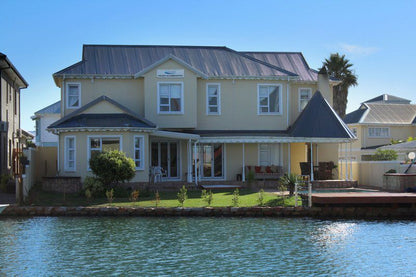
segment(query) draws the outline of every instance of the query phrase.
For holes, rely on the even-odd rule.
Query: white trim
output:
[[[289,125],[290,111],[290,88],[289,77],[287,82],[286,89],[286,120],[286,128],[288,128],[290,124]]]
[[[219,83],[207,83],[206,86],[206,115],[221,115],[221,84]],[[209,109],[210,105],[209,104],[209,92],[208,87],[210,86],[218,86],[217,105],[216,104],[217,110],[217,112],[210,112]],[[211,107],[215,107],[215,105],[211,105]]]
[[[92,138],[99,138],[100,140],[100,146],[101,150],[99,151],[102,151],[102,138],[119,138],[119,151],[122,152],[122,135],[90,135],[88,136],[87,137],[87,170],[90,171],[91,171],[90,167],[89,166],[89,161],[91,157],[91,153],[90,140]]]
[[[282,84],[276,84],[264,83],[261,83],[257,84],[257,100],[256,98],[257,104],[257,115],[282,115],[282,86],[283,88]],[[278,98],[279,98],[278,109],[280,111],[276,112],[261,112],[260,108],[260,104],[259,100],[260,96],[260,87],[262,86],[266,86],[271,87],[269,86],[279,87]],[[268,98],[269,100],[269,95]]]
[[[173,82],[165,81],[161,81],[157,82],[157,113],[160,114],[166,115],[173,114],[184,114],[184,82],[179,82],[171,81]],[[160,85],[163,84],[180,84],[181,86],[181,100],[180,98],[181,107],[180,111],[160,111]],[[170,101],[171,97],[169,94],[169,109],[171,108],[170,105]]]
[[[289,142],[293,143],[302,142],[327,143],[343,143],[350,142],[350,139],[334,138],[305,138],[301,137],[297,138],[289,137],[283,137],[261,136],[220,136],[218,137],[201,137],[199,140],[200,143],[285,143]]]
[[[312,89],[310,88],[305,87],[301,87],[299,88],[298,89],[298,110],[300,113],[303,109],[301,107],[301,90],[307,90],[308,96],[308,102],[309,102],[312,96]]]
[[[196,140],[200,138],[200,136],[195,134],[190,134],[177,132],[163,131],[155,131],[149,135],[153,136],[169,138],[180,139],[192,139]]]
[[[81,83],[75,82],[67,82],[65,85],[65,105],[66,109],[77,109],[81,107]],[[69,95],[68,96],[69,90],[69,88],[67,88],[71,85],[77,85],[78,87],[78,105],[76,106],[69,106],[69,99],[68,101]]]
[[[136,158],[136,139],[140,139],[140,143],[139,147],[140,155],[139,159],[140,163],[140,167],[135,167],[136,170],[144,170],[145,166],[144,151],[144,136],[142,135],[136,135],[134,136],[133,155],[134,159],[132,159],[136,162],[137,159]]]
[[[76,170],[76,137],[74,136],[65,136],[64,139],[64,171],[67,172],[75,172]],[[69,167],[68,162],[69,164],[69,151],[72,150],[74,151],[74,158],[73,163],[74,161],[74,165],[73,167]],[[73,139],[74,146],[73,149],[69,148],[68,145],[68,141],[69,139]]]

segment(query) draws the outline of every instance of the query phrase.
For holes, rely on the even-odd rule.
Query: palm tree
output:
[[[357,77],[351,69],[352,65],[348,59],[345,58],[345,55],[340,56],[340,53],[335,54],[331,54],[329,59],[325,59],[323,63],[323,67],[325,67],[330,77],[334,78],[342,82],[338,85],[333,87],[333,108],[342,119],[345,115],[347,103],[348,91],[349,87],[357,85]]]

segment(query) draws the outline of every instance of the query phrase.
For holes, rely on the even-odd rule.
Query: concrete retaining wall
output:
[[[202,208],[164,208],[142,207],[129,208],[115,207],[47,207],[21,206],[8,206],[0,216],[8,217],[25,216],[131,216],[154,217],[177,217],[181,216],[186,217],[301,217],[324,218],[368,219],[416,219],[416,208],[362,207],[317,207],[309,208],[299,207],[295,208],[291,207],[233,207],[211,208],[206,207]]]

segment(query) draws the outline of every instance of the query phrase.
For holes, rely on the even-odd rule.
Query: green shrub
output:
[[[208,206],[211,206],[211,204],[213,200],[213,194],[211,190],[208,191],[208,193],[206,189],[202,190],[202,193],[201,198],[206,202]]]
[[[105,190],[103,185],[100,180],[94,177],[91,177],[89,176],[84,179],[83,189],[85,196],[88,190],[91,195],[91,197],[103,197],[104,193]]]
[[[12,180],[12,176],[11,176],[7,174],[2,174],[0,177],[0,191],[6,192],[7,188],[7,184]]]
[[[281,185],[285,186],[289,191],[289,195],[292,196],[293,196],[294,192],[295,184],[299,182],[299,176],[293,173],[289,173],[291,174],[286,174],[279,179]]]
[[[239,205],[239,192],[238,188],[234,190],[232,200],[232,206],[234,207],[238,207]]]
[[[180,204],[182,208],[184,205],[184,203],[187,198],[187,190],[184,185],[180,190],[177,195],[178,201]]]
[[[389,169],[391,170],[386,171],[386,173],[396,173],[398,172],[394,169]]]
[[[114,198],[114,189],[110,189],[112,190],[107,190],[105,194],[106,194],[107,199],[110,204],[113,202]]]
[[[132,158],[127,158],[123,152],[117,151],[110,151],[96,154],[92,156],[89,162],[90,167],[92,171],[103,184],[106,188],[110,188],[114,187],[117,183],[131,180],[135,174],[135,164]]]
[[[258,199],[258,204],[259,206],[263,206],[264,204],[264,193],[265,193],[263,189],[260,189],[259,193],[258,191],[258,197],[257,201]]]
[[[389,149],[384,150],[378,149],[375,154],[371,157],[373,161],[392,161],[397,160],[398,156],[397,152],[394,150],[387,150]]]

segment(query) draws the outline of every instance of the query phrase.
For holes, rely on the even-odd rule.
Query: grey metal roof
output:
[[[380,149],[387,149],[399,151],[416,151],[416,142],[415,140],[413,141],[405,142],[396,144],[388,145],[380,147]]]
[[[256,59],[279,67],[289,71],[297,74],[302,81],[317,81],[318,72],[316,70],[310,69],[302,53],[298,52],[240,52],[246,55],[252,57]]]
[[[102,96],[88,103],[75,111],[69,114],[48,126],[48,129],[61,128],[67,128],[65,127],[61,127],[65,124],[70,124],[64,122],[72,122],[72,118],[77,118],[75,121],[79,120],[81,114],[88,109],[93,106],[103,101],[106,101],[117,107],[121,109],[125,114],[131,116],[128,118],[133,118],[137,121],[142,123],[142,124],[147,126],[147,128],[156,128],[156,125],[148,120],[135,113],[126,107],[120,104],[107,96]],[[96,118],[90,116],[88,120],[88,124],[94,124],[91,120]],[[125,126],[103,126],[106,127],[127,127]],[[118,121],[119,124],[121,124],[125,121]],[[97,120],[97,124],[105,124],[103,123],[99,123],[99,120]],[[94,127],[100,127],[99,125]],[[130,127],[136,127],[135,125]],[[111,113],[107,115],[112,115]],[[92,125],[88,127],[93,127]]]
[[[273,136],[285,137],[289,136],[287,130],[190,130],[189,132],[200,135],[201,137],[222,136]]]
[[[80,114],[63,121],[58,124],[54,124],[53,128],[71,128],[94,127],[110,127],[121,128],[126,127],[149,128],[153,128],[153,126],[150,126],[144,122],[128,114],[119,113],[121,114]]]
[[[363,103],[359,109],[350,113],[345,116],[346,122],[350,124],[352,123],[375,124],[410,124],[415,123],[416,111],[416,105],[410,104],[383,104],[383,102],[379,102],[373,103]]]
[[[13,79],[16,79],[18,84],[19,84],[19,88],[26,88],[28,87],[28,83],[27,82],[16,68],[7,57],[8,56],[0,52],[0,71],[4,71],[3,70]]]
[[[48,114],[60,114],[61,112],[61,101],[59,101],[46,107],[42,109],[35,112],[35,115]]]
[[[319,91],[317,91],[313,96],[295,122],[289,130],[289,134],[294,137],[317,138],[337,138],[354,139],[356,138],[352,132],[332,108]]]
[[[411,102],[411,100],[406,99],[392,95],[387,94],[383,94],[381,95],[366,101],[363,103],[376,103],[395,104],[410,104]]]
[[[132,76],[149,68],[161,61],[171,57],[181,61],[192,69],[208,77],[283,77],[306,78],[305,80],[316,80],[317,73],[309,68],[303,57],[300,53],[279,53],[279,62],[269,63],[253,57],[246,52],[238,52],[226,47],[194,46],[170,46],[128,45],[83,45],[83,52],[82,61],[55,73],[53,77],[60,77],[64,75],[99,75]]]

